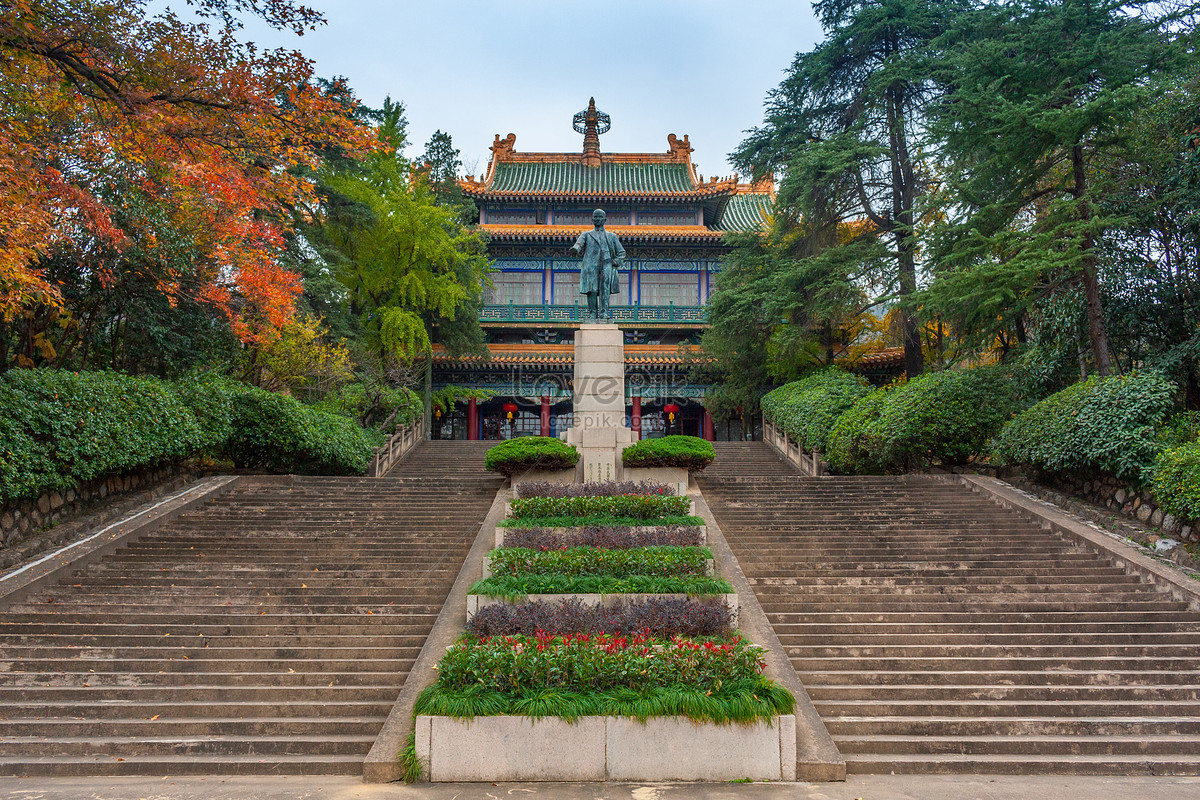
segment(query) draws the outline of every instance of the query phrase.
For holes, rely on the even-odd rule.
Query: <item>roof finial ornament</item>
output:
[[[596,109],[594,97],[589,99],[589,106],[585,111],[577,112],[573,118],[573,126],[576,131],[584,135],[583,155],[582,162],[585,167],[599,167],[602,162],[599,146],[599,136],[609,131],[611,127],[611,119],[609,115]]]

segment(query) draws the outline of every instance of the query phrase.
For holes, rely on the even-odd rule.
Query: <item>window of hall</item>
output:
[[[672,210],[648,211],[639,211],[637,221],[639,225],[670,226],[697,225],[697,212],[690,210]]]
[[[496,305],[501,304],[539,305],[543,304],[543,271],[514,271],[512,272],[496,272],[490,273],[493,286],[486,291],[486,304]]]
[[[553,211],[554,224],[566,226],[583,225],[593,225],[592,215],[595,209],[565,209]],[[606,210],[606,225],[630,225],[631,216],[628,210]]]
[[[554,305],[586,305],[586,296],[579,294],[579,272],[571,272],[555,271],[553,275],[553,282],[552,301]],[[619,273],[621,293],[610,295],[610,306],[625,306],[631,304],[631,285],[629,272],[623,271]]]
[[[672,304],[678,306],[697,306],[700,300],[699,285],[700,274],[696,272],[640,272],[640,304],[646,306],[664,306]]]

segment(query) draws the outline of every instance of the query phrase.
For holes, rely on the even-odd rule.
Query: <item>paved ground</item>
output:
[[[0,778],[0,798],[7,800],[407,800],[534,800],[538,798],[572,800],[736,800],[945,800],[1189,800],[1200,800],[1200,777],[1175,778],[1000,776],[854,776],[845,783],[805,784],[517,784],[365,785],[349,777],[147,778]]]

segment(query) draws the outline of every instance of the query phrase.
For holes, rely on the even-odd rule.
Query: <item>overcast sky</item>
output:
[[[605,2],[518,0],[426,0],[420,3],[379,0],[307,0],[327,18],[327,24],[301,38],[248,25],[245,37],[262,45],[295,47],[314,60],[319,76],[344,75],[362,101],[377,108],[387,94],[405,104],[410,125],[409,156],[418,156],[436,128],[450,133],[468,172],[484,172],[494,134],[516,133],[518,151],[582,151],[582,137],[572,130],[571,119],[594,95],[599,109],[612,115],[612,130],[601,138],[602,151],[666,152],[666,134],[690,135],[694,160],[706,177],[732,173],[726,157],[744,137],[744,130],[761,123],[765,94],[779,83],[796,52],[812,48],[821,34],[808,2],[769,0],[612,0]]]

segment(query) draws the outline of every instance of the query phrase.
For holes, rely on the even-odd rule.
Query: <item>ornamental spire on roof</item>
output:
[[[600,167],[602,162],[599,144],[599,135],[608,132],[611,127],[611,119],[609,115],[596,109],[594,97],[589,99],[589,106],[585,111],[577,112],[573,118],[574,129],[578,132],[584,134],[583,155],[582,162],[584,166],[596,168]]]

